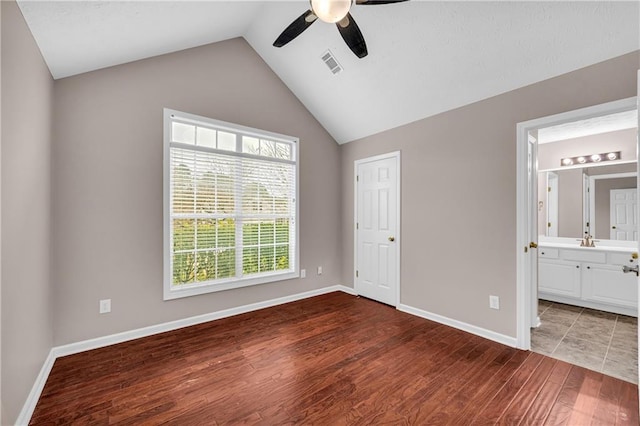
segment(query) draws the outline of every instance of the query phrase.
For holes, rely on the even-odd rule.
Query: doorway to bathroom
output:
[[[637,229],[638,171],[637,102],[635,97],[518,124],[518,343],[521,347],[632,382],[638,383],[637,351],[638,281],[635,273],[623,273],[637,268],[638,236]]]

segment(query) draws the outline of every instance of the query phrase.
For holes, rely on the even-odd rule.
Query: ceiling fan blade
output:
[[[336,23],[336,25],[342,37],[347,45],[358,58],[362,58],[368,55],[367,47],[363,36],[359,28],[349,12],[340,22]]]
[[[308,10],[291,23],[279,36],[274,42],[273,46],[277,47],[281,47],[285,45],[294,39],[298,36],[317,20],[317,16],[313,12],[312,10]]]
[[[356,0],[356,4],[361,5],[370,5],[387,4],[403,2],[404,2],[409,0]]]

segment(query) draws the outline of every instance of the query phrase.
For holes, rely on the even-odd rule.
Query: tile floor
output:
[[[539,314],[542,326],[532,329],[531,337],[532,351],[539,353],[634,383],[638,384],[638,335],[636,318],[585,308],[567,305],[543,300],[539,300]]]

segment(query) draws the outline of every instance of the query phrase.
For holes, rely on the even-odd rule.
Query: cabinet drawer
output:
[[[545,248],[541,247],[540,249],[539,247],[539,257],[542,258],[557,259],[559,256],[559,249],[551,248]]]
[[[626,265],[630,266],[634,265],[638,262],[631,257],[631,253],[609,253],[609,264],[616,265]]]
[[[602,263],[606,263],[606,252],[599,252],[595,251],[591,252],[584,250],[561,250],[560,255],[562,259],[567,260],[572,260],[581,262]]]

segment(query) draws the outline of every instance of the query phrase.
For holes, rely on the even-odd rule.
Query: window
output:
[[[171,110],[164,110],[164,300],[298,277],[297,176],[297,139]]]

